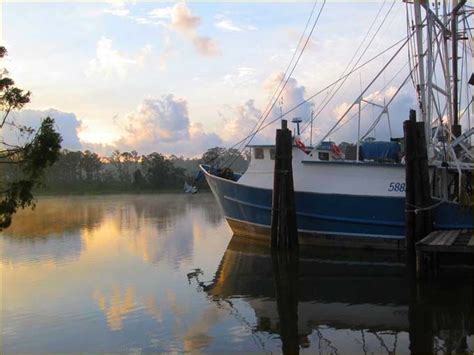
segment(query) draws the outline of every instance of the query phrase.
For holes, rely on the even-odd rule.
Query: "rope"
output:
[[[406,205],[410,207],[413,207],[414,209],[407,209],[404,211],[410,213],[414,213],[416,214],[423,211],[431,210],[436,208],[442,204],[448,202],[447,200],[442,200],[437,203],[426,207],[424,207],[418,206],[407,203]]]

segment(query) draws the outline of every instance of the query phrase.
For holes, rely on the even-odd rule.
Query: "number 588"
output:
[[[391,182],[389,186],[388,192],[405,192],[405,183],[399,183]]]

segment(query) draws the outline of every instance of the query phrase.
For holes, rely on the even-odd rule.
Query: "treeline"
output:
[[[234,149],[216,147],[210,149],[199,158],[186,158],[173,155],[167,156],[156,152],[146,155],[139,155],[136,151],[128,152],[115,151],[108,157],[100,156],[92,151],[73,151],[63,150],[58,161],[46,170],[42,183],[37,192],[44,193],[84,193],[158,191],[176,191],[182,189],[185,181],[191,184],[199,170],[199,164],[230,165],[234,171],[243,171],[247,168],[249,160],[248,154],[243,154]],[[197,183],[198,189],[207,189],[207,185],[203,179]],[[11,170],[10,175],[16,173]]]

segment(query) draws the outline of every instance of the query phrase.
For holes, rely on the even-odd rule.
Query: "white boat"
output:
[[[415,73],[417,93],[420,104],[416,117],[425,124],[433,204],[429,207],[432,211],[434,229],[474,229],[474,213],[471,187],[474,165],[470,139],[474,131],[469,124],[462,128],[459,124],[464,115],[470,115],[472,100],[460,111],[460,89],[470,90],[466,79],[463,86],[458,84],[458,65],[448,58],[454,53],[456,59],[459,38],[470,30],[469,19],[474,11],[464,1],[454,2],[450,12],[445,7],[417,1],[407,5],[407,9],[413,7],[412,13],[414,25],[408,28],[407,39],[394,56],[398,55],[405,46],[416,50],[412,57],[412,68],[402,85]],[[384,162],[360,159],[363,137],[359,128],[355,160],[344,159],[336,147],[324,140],[331,132],[327,134],[320,144],[305,151],[297,141],[293,149],[293,173],[298,231],[301,243],[398,248],[404,240],[405,230],[405,167],[403,162],[391,161]],[[274,146],[248,145],[251,149],[251,162],[244,174],[222,174],[222,170],[208,165],[201,166],[207,181],[234,233],[240,235],[266,238],[270,235],[274,156]],[[372,81],[337,122],[342,121],[353,107],[359,106],[359,123],[361,103],[365,102],[364,95],[375,80]],[[381,111],[379,118],[388,112],[388,103]],[[251,138],[258,132],[251,132]],[[397,91],[389,103],[396,97]],[[441,76],[445,79],[436,81]]]

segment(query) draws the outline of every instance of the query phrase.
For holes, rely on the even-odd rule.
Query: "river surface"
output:
[[[473,349],[472,283],[463,279],[410,286],[400,256],[360,253],[346,255],[341,251],[302,253],[297,261],[291,255],[273,254],[264,246],[233,236],[211,194],[200,193],[195,195],[178,194],[40,198],[35,211],[22,211],[15,217],[13,225],[0,235],[0,352],[139,352],[162,351],[269,351],[333,353],[408,353],[412,350],[443,353],[453,351],[470,353]]]

